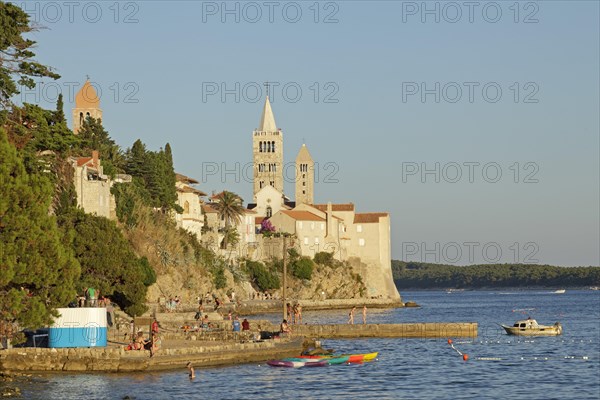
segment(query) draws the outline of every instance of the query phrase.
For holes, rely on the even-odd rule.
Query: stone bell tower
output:
[[[303,144],[296,158],[295,173],[295,196],[296,206],[303,204],[314,204],[314,162],[305,144]]]
[[[90,83],[89,78],[88,78],[81,89],[77,93],[75,97],[75,107],[72,111],[73,123],[73,132],[77,135],[87,117],[92,117],[95,119],[102,119],[102,111],[100,108],[100,100],[95,89]]]
[[[270,185],[283,194],[284,185],[283,174],[283,134],[281,130],[277,128],[268,95],[267,96],[265,102],[261,119],[258,127],[253,133],[253,167],[254,173],[253,178],[253,192],[254,198],[256,201],[256,193],[266,186]]]

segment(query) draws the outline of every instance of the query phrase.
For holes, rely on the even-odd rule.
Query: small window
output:
[[[302,194],[306,194],[306,191],[304,190],[302,190]]]
[[[266,211],[266,217],[269,218],[272,216],[272,208],[269,206],[267,206]]]
[[[304,237],[304,244],[307,245],[308,245],[308,237]]]
[[[311,222],[311,230],[314,230],[315,226],[315,223],[313,222]]]
[[[306,182],[303,181],[302,186],[306,186]]]
[[[300,221],[298,223],[298,229],[302,229],[303,227],[303,223],[304,222]]]
[[[319,244],[319,238],[317,237],[314,238],[314,243],[317,244]]]
[[[324,230],[325,228],[325,224],[323,223],[321,223],[321,230]]]
[[[363,238],[359,238],[359,246],[363,247],[364,245],[365,247],[365,240]]]
[[[361,233],[362,231],[362,225],[357,225],[357,226],[356,228],[358,233]]]

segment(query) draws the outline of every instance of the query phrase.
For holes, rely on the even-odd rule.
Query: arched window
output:
[[[267,143],[267,152],[271,152],[271,143],[269,140]]]
[[[187,201],[185,201],[184,205],[183,209],[184,207],[184,212],[185,214],[189,214],[189,202]]]
[[[266,217],[269,218],[272,216],[272,210],[271,206],[267,206],[266,211]]]
[[[84,116],[83,112],[80,112],[79,118],[79,122],[80,126],[83,125],[84,120]]]
[[[275,141],[272,141],[272,152],[275,152]]]
[[[259,152],[263,152],[263,143],[261,140],[259,143]]]

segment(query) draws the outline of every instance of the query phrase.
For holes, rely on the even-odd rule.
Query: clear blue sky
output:
[[[389,211],[392,216],[392,258],[456,263],[532,261],[564,265],[600,265],[599,156],[599,3],[595,1],[556,1],[480,3],[471,10],[462,3],[426,2],[428,10],[439,9],[439,15],[425,13],[421,2],[363,1],[323,2],[274,2],[271,19],[265,2],[226,2],[233,14],[225,14],[223,2],[155,1],[115,3],[111,2],[77,3],[71,11],[63,3],[24,2],[46,29],[36,32],[39,59],[58,70],[69,116],[68,82],[82,82],[87,74],[101,87],[105,127],[124,149],[140,137],[152,150],[171,143],[177,171],[204,181],[198,187],[204,191],[228,189],[251,201],[252,185],[244,176],[204,176],[213,163],[231,169],[252,161],[251,136],[259,121],[264,95],[258,101],[252,88],[266,81],[275,82],[273,108],[278,126],[284,130],[286,162],[292,162],[304,140],[320,169],[315,201],[354,202],[359,211]],[[207,94],[213,82],[233,90],[239,81],[239,98]],[[56,97],[52,87],[47,85],[41,104]],[[439,162],[439,183],[434,174],[420,175],[422,168],[434,170]],[[292,183],[286,185],[286,193],[293,197]],[[501,178],[493,184],[497,170],[502,172]],[[325,183],[326,175],[335,171],[334,177]],[[298,86],[303,93],[294,103]],[[494,103],[498,87],[503,93]],[[463,176],[456,179],[457,164]],[[469,182],[469,164],[474,174]],[[34,103],[34,94],[25,99]]]

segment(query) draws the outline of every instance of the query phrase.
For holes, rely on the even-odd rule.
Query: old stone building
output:
[[[283,132],[277,128],[269,99],[267,95],[259,126],[253,133],[253,162],[254,172],[253,193],[256,201],[256,194],[268,184],[283,194]]]
[[[305,143],[300,149],[295,161],[295,201],[290,201],[283,193],[283,173],[281,169],[264,167],[270,163],[283,165],[283,137],[280,130],[276,129],[274,116],[268,97],[266,98],[259,130],[255,131],[253,136],[254,182],[254,203],[249,205],[256,213],[257,230],[264,220],[268,219],[277,232],[292,234],[295,238],[295,246],[303,256],[313,257],[317,253],[322,251],[331,252],[336,259],[349,262],[359,270],[368,291],[367,296],[395,299],[401,298],[393,281],[391,266],[391,227],[389,214],[384,212],[368,213],[357,213],[354,204],[314,204],[314,182],[315,178],[314,161]],[[263,154],[266,148],[256,142],[269,135],[265,132],[278,132],[277,139],[267,146],[267,155]],[[265,241],[259,238],[259,242],[264,249],[259,253],[267,257],[276,256],[273,250],[266,249]]]
[[[205,193],[192,186],[200,182],[194,179],[178,173],[176,175],[177,204],[184,210],[181,214],[175,212],[175,218],[177,226],[182,228],[196,235],[197,239],[200,239],[202,234],[202,228],[204,225],[204,218],[201,207],[203,202],[202,197],[207,195]]]
[[[312,204],[314,201],[314,162],[305,144],[303,144],[297,156],[295,166],[295,196],[296,205],[305,204]]]
[[[114,197],[110,192],[113,182],[104,174],[98,151],[93,151],[91,157],[71,157],[70,160],[74,170],[74,184],[77,195],[77,205],[87,213],[93,214],[116,220],[116,205]]]

